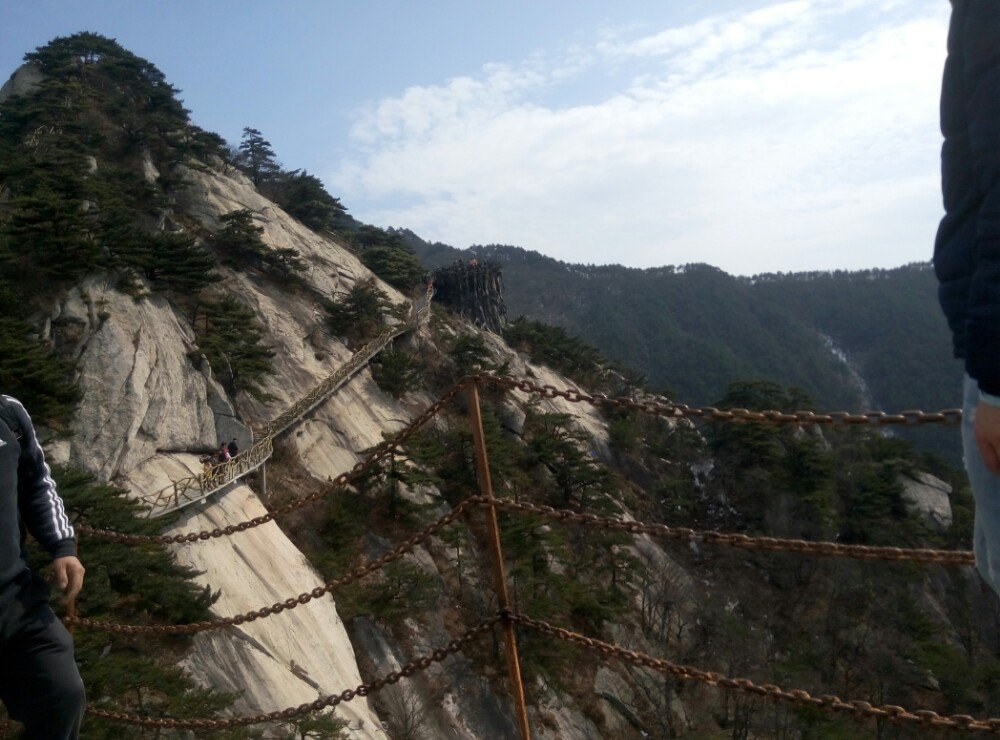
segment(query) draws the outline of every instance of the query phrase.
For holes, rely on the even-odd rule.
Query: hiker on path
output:
[[[230,458],[228,447],[227,443],[222,443],[217,453],[217,459],[220,464],[227,462]]]
[[[239,451],[237,440],[234,438],[228,443],[227,448],[230,458],[234,458],[238,455]]]

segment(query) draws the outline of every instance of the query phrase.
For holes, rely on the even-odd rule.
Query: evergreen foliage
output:
[[[398,399],[406,393],[420,388],[423,378],[423,373],[412,354],[408,352],[387,347],[373,359],[370,365],[372,376],[381,389]]]
[[[504,337],[510,346],[527,353],[536,361],[544,364],[575,380],[596,379],[602,369],[602,357],[597,349],[569,333],[563,328],[549,325],[520,315],[504,330]]]
[[[504,331],[504,338],[510,346],[531,356],[532,360],[547,365],[561,374],[592,389],[624,394],[628,389],[644,386],[645,380],[640,374],[604,358],[598,349],[563,329],[519,315]]]
[[[348,740],[348,735],[343,731],[349,727],[349,721],[336,716],[335,711],[308,714],[289,723],[295,740]]]
[[[352,234],[352,240],[359,252],[362,262],[373,272],[384,281],[401,290],[407,291],[412,289],[420,283],[424,272],[418,259],[399,233],[365,225]]]
[[[215,714],[231,705],[232,697],[199,687],[175,664],[192,641],[190,636],[159,637],[122,635],[81,629],[74,637],[77,659],[91,706],[111,708],[134,707],[147,714],[192,717]],[[79,613],[93,619],[127,623],[166,624],[192,622],[210,618],[208,608],[217,597],[193,583],[194,572],[178,566],[162,544],[127,545],[100,538],[88,538],[84,555],[87,570],[85,587],[78,598]],[[160,526],[154,521],[139,517],[139,507],[120,489],[96,483],[90,475],[77,470],[57,467],[53,472],[68,514],[74,521],[134,534],[156,534]],[[85,738],[120,738],[122,725],[87,716],[81,736]],[[38,571],[45,567],[45,558],[33,547],[33,567]],[[60,599],[53,593],[53,608],[61,612]]]
[[[265,140],[260,131],[246,126],[238,149],[241,155],[240,162],[248,173],[254,185],[258,187],[276,175],[280,168],[277,164],[274,152],[269,141]]]
[[[304,170],[295,170],[288,172],[281,172],[274,178],[269,194],[284,210],[314,231],[336,230],[340,228],[346,210],[339,200],[331,195],[319,179]]]
[[[286,212],[298,219],[309,228],[317,231],[336,230],[341,226],[346,210],[337,198],[333,197],[318,178],[302,169],[287,171],[281,167],[271,146],[260,131],[246,127],[237,150],[236,164],[248,175],[258,191],[281,206]]]
[[[385,312],[392,307],[387,294],[379,288],[374,280],[357,281],[341,299],[327,303],[327,323],[329,328],[335,335],[343,337],[353,342],[362,342],[379,334],[385,326]]]
[[[490,361],[490,351],[480,334],[459,334],[450,342],[449,351],[449,357],[453,361],[455,369],[455,380],[477,373],[496,369],[496,365]]]
[[[78,402],[80,394],[70,381],[73,366],[72,362],[53,353],[50,347],[33,336],[34,329],[24,321],[8,318],[0,318],[0,387],[3,393],[16,397],[29,408],[38,420],[50,425],[57,425],[67,419]]]
[[[272,361],[274,353],[263,341],[263,331],[257,321],[253,310],[233,296],[226,294],[218,298],[203,301],[199,307],[194,321],[199,353],[204,355],[216,376],[231,393],[243,391],[265,401],[267,397],[260,385],[266,376],[273,374]]]
[[[212,237],[211,243],[227,262],[239,266],[246,266],[276,272],[286,277],[293,273],[305,270],[306,264],[296,249],[288,247],[272,248],[265,244],[261,238],[264,228],[254,225],[253,212],[248,209],[241,209],[224,214],[221,218],[224,225],[223,230]]]
[[[140,237],[142,241],[141,254],[138,261],[142,274],[151,282],[156,290],[171,291],[184,295],[197,295],[200,290],[220,280],[219,276],[212,271],[216,262],[200,247],[196,244],[195,239],[181,232],[161,232]]]

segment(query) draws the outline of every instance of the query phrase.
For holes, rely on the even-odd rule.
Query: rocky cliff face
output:
[[[164,216],[169,225],[218,228],[220,214],[250,207],[270,247],[293,246],[309,263],[304,285],[292,289],[246,273],[223,272],[225,285],[253,307],[275,353],[276,372],[264,388],[274,399],[266,405],[247,397],[230,398],[206,366],[196,372],[188,356],[196,346],[187,317],[155,294],[137,300],[118,292],[105,280],[92,278],[58,302],[45,322],[51,337],[78,357],[83,400],[74,420],[75,437],[54,443],[52,455],[143,494],[155,491],[199,470],[197,454],[235,436],[245,445],[251,441],[250,423],[265,421],[306,393],[350,356],[350,349],[324,331],[322,308],[316,298],[346,291],[356,281],[373,277],[355,257],[332,240],[314,234],[257,193],[242,173],[219,170],[184,170],[189,186],[175,212]],[[348,635],[332,597],[325,597],[275,617],[200,636],[183,665],[203,684],[239,694],[234,712],[264,712],[298,704],[360,684],[359,663],[376,675],[399,666],[412,653],[372,621],[359,619]],[[199,571],[198,580],[221,594],[213,609],[219,616],[239,613],[310,590],[323,580],[275,523],[233,536],[174,548],[178,561]],[[359,451],[381,442],[384,433],[397,431],[432,397],[417,391],[398,401],[378,389],[367,369],[288,434],[290,448],[319,485],[357,462]],[[513,728],[508,708],[479,669],[460,656],[409,685],[387,692],[383,707],[402,714],[414,706],[430,707],[421,730],[456,737],[509,737]],[[185,510],[168,531],[174,533],[226,526],[264,513],[264,504],[252,489],[242,485]],[[384,737],[385,718],[377,715],[368,701],[360,697],[338,709],[353,737]],[[562,387],[571,383],[515,354],[496,335],[484,334],[491,354],[514,372]],[[555,399],[542,402],[545,411],[572,414],[600,452],[607,450],[607,432],[596,412]],[[546,709],[552,737],[594,736],[595,727],[567,702],[560,701],[561,709]],[[452,639],[440,615],[429,623],[410,625],[408,644],[432,648]],[[422,569],[440,579],[434,561],[445,549],[439,541],[408,556]],[[525,395],[514,393],[505,424],[515,431],[524,418]],[[411,340],[420,351],[434,351],[426,328]],[[386,284],[379,285],[395,303],[406,299]],[[433,489],[412,493],[434,501]]]

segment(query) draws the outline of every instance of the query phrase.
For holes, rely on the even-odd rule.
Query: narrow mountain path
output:
[[[231,486],[240,479],[263,466],[272,455],[274,439],[295,426],[348,382],[396,338],[421,326],[429,317],[433,290],[431,289],[413,303],[408,321],[389,328],[357,351],[340,367],[290,407],[267,423],[260,438],[248,449],[226,462],[213,468],[210,474],[200,474],[177,480],[159,491],[138,498],[148,507],[147,517],[153,518],[166,515],[202,500]]]

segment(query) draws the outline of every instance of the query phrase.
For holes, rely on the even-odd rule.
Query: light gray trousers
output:
[[[965,465],[975,501],[975,512],[973,544],[977,568],[983,579],[1000,595],[1000,477],[985,466],[974,437],[974,414],[979,401],[979,392],[977,382],[966,375],[964,382],[962,436]]]

